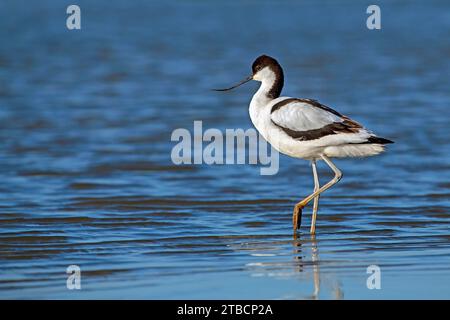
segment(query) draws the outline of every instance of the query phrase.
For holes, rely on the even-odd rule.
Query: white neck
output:
[[[275,73],[270,70],[269,68],[265,68],[256,74],[254,77],[255,80],[261,81],[261,84],[258,90],[254,95],[250,104],[250,108],[254,107],[258,108],[268,104],[272,99],[268,94],[271,89],[276,81],[276,77]]]
[[[259,88],[253,97],[250,103],[249,110],[249,114],[252,122],[257,129],[264,135],[262,128],[264,121],[266,117],[264,116],[266,108],[265,107],[269,105],[272,100],[273,100],[268,94],[272,87],[275,81],[275,76],[272,72],[272,77],[265,77],[261,80],[261,84]]]

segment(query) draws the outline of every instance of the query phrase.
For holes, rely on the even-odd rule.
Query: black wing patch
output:
[[[327,125],[321,128],[303,131],[298,131],[283,127],[272,121],[275,125],[281,129],[288,135],[293,138],[297,140],[304,141],[319,139],[326,136],[341,133],[356,133],[363,127],[355,121],[345,117],[343,122],[335,122]]]
[[[361,143],[364,144],[389,144],[394,143],[394,141],[384,138],[375,136],[371,136],[366,140],[368,141]]]

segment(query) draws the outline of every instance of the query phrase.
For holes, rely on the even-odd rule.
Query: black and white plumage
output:
[[[393,142],[377,136],[357,122],[324,105],[313,99],[304,99],[280,96],[284,83],[284,76],[282,68],[276,60],[264,54],[255,60],[252,66],[252,74],[236,86],[218,91],[229,90],[251,80],[261,81],[261,86],[253,97],[250,103],[249,111],[252,122],[263,137],[278,151],[292,157],[311,160],[314,176],[315,188],[313,193],[301,201],[295,206],[293,218],[294,231],[300,226],[301,211],[308,202],[314,199],[313,217],[311,227],[311,233],[315,233],[315,224],[318,206],[319,195],[324,191],[339,181],[342,176],[341,171],[332,163],[330,158],[349,157],[365,157],[375,155],[384,151],[385,145]],[[321,188],[319,185],[316,164],[316,160],[324,160],[335,173],[335,177]]]
[[[321,104],[315,100],[307,99],[299,99],[282,97],[275,99],[270,110],[270,123],[261,129],[267,133],[275,145],[280,144],[279,151],[295,157],[313,160],[319,157],[322,153],[330,157],[353,157],[358,156],[363,157],[378,154],[384,150],[384,145],[392,141],[376,136],[357,122]],[[254,123],[259,121],[255,119]]]

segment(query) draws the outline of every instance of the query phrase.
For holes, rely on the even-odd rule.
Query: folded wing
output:
[[[274,124],[294,139],[301,141],[306,141],[320,139],[331,135],[344,134],[340,136],[339,143],[345,144],[348,143],[370,143],[368,138],[374,135],[358,123],[330,108],[321,104],[315,100],[305,99],[287,98],[280,101],[273,106],[271,112],[271,119]]]

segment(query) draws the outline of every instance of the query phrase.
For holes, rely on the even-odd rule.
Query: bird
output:
[[[262,137],[267,141],[279,152],[291,157],[310,161],[312,169],[314,184],[313,192],[295,205],[293,211],[292,219],[294,235],[301,226],[302,211],[307,204],[313,201],[313,205],[310,232],[313,236],[316,232],[316,223],[319,204],[319,198],[322,193],[340,181],[343,175],[341,170],[332,162],[332,158],[365,157],[376,155],[385,151],[385,146],[394,142],[376,135],[359,123],[314,99],[304,98],[295,98],[281,95],[284,84],[284,74],[281,66],[276,59],[267,55],[261,55],[253,62],[251,75],[235,85],[224,89],[212,89],[216,91],[228,91],[238,87],[252,80],[260,82],[259,88],[253,96],[249,106],[250,119]],[[333,179],[320,187],[317,165],[317,161],[324,161],[334,173]]]

